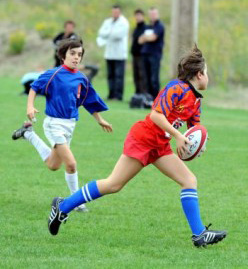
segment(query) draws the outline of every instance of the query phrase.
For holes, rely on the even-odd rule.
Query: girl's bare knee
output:
[[[45,162],[49,170],[54,171],[56,171],[61,167],[61,163],[57,161],[56,161],[52,158],[49,156]]]
[[[56,171],[60,168],[60,164],[59,166],[57,165],[55,165],[47,164],[47,167],[50,168],[48,169],[52,171]]]
[[[113,184],[115,185],[111,185],[109,188],[109,189],[111,193],[115,193],[119,192],[122,188],[123,186],[119,184]]]
[[[107,193],[116,193],[120,191],[123,187],[124,185],[118,182],[111,182],[111,180],[107,179],[105,181],[105,189]]]
[[[76,171],[76,162],[71,162],[67,164],[66,165],[66,171],[69,173],[75,173]]]
[[[192,174],[190,177],[186,178],[185,179],[181,185],[182,188],[185,189],[197,189],[197,177],[196,179],[195,175]]]

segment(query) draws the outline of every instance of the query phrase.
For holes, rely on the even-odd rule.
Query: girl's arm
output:
[[[33,120],[35,117],[35,113],[36,113],[40,112],[38,110],[34,108],[34,101],[36,97],[36,92],[31,88],[29,92],[27,104],[27,117],[31,120]]]
[[[172,126],[163,114],[158,112],[154,110],[153,109],[150,115],[151,120],[165,132],[169,133],[171,136],[175,137],[176,140],[177,150],[180,156],[181,155],[186,151],[188,153],[187,144],[190,144],[190,141],[184,136],[176,129]]]
[[[100,125],[102,126],[103,130],[107,132],[111,132],[113,131],[112,126],[111,124],[110,124],[102,118],[102,116],[97,112],[95,112],[92,114],[95,119],[99,124]]]

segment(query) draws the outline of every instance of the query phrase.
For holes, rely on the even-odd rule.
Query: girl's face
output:
[[[205,65],[205,68],[203,74],[199,73],[198,78],[198,89],[201,90],[205,90],[207,88],[208,84],[208,79],[209,81],[207,71],[207,65]]]
[[[70,68],[73,69],[77,68],[81,60],[82,56],[82,51],[83,51],[82,47],[78,47],[76,48],[72,48],[67,50],[64,61],[64,64]]]

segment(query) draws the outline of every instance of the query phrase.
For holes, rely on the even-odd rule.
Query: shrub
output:
[[[56,25],[54,23],[44,22],[40,22],[35,25],[36,32],[37,31],[42,39],[52,38],[54,35],[56,31]]]
[[[12,32],[9,37],[9,53],[14,54],[18,54],[22,53],[23,50],[26,42],[26,36],[25,32],[21,31],[22,30],[18,30],[13,32]]]

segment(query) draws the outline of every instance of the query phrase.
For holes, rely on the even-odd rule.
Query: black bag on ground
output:
[[[153,103],[153,97],[148,93],[142,93],[138,94],[134,94],[131,99],[129,104],[130,106],[130,108],[151,108]]]

